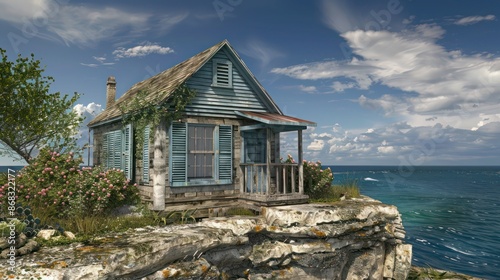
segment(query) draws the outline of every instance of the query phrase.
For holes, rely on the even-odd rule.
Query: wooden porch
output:
[[[255,204],[263,206],[286,204],[298,204],[307,202],[308,196],[304,194],[303,181],[303,169],[301,163],[244,163],[240,164],[240,168],[242,176],[240,183],[240,198],[246,200],[251,201]]]

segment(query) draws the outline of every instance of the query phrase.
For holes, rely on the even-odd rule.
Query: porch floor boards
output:
[[[273,195],[241,193],[239,194],[223,194],[206,196],[169,197],[165,199],[165,212],[178,211],[197,210],[194,216],[198,218],[224,216],[226,211],[231,208],[246,208],[257,212],[261,212],[261,207],[284,205],[304,204],[308,202],[308,196],[299,194]],[[152,206],[152,187],[144,186],[140,186],[139,188],[142,201]]]

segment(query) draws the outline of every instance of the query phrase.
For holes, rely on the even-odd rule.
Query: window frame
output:
[[[170,187],[200,186],[201,185],[222,185],[233,184],[233,165],[234,161],[233,156],[234,151],[233,142],[233,125],[228,125],[207,124],[214,126],[213,139],[214,151],[213,162],[213,176],[211,179],[203,178],[190,180],[188,177],[188,125],[203,125],[198,123],[173,122],[170,127],[169,132],[169,183]]]
[[[213,73],[212,86],[216,87],[227,88],[233,88],[233,71],[232,62],[226,59],[213,59],[212,61],[213,65],[212,69]],[[219,70],[219,65],[226,65],[228,69],[227,72],[227,84],[226,82],[222,82],[223,79],[219,79],[220,75],[218,74],[222,74]]]
[[[216,125],[208,124],[187,124],[187,136],[188,138],[186,150],[187,152],[187,181],[190,182],[203,181],[210,180],[214,180],[216,174],[215,170],[216,166],[215,164],[216,158],[215,159],[216,149],[215,141],[216,139],[215,135],[216,133]],[[208,154],[208,153],[212,155],[211,166],[211,177],[190,177],[190,168],[191,170],[190,161],[190,154]],[[211,151],[206,150],[204,151],[198,150],[194,150],[190,149],[191,144],[190,139],[191,135],[190,134],[190,128],[203,128],[212,127]],[[203,138],[205,142],[206,145],[206,138]]]

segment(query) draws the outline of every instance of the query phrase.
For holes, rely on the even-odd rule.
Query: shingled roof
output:
[[[227,40],[225,40],[217,44],[178,64],[150,78],[135,84],[109,108],[106,109],[92,120],[88,125],[90,127],[98,126],[99,124],[120,119],[121,116],[120,105],[130,102],[136,94],[142,90],[148,90],[149,95],[145,98],[151,100],[159,94],[165,94],[164,100],[166,100],[177,87],[184,83],[218,52],[222,47],[227,46],[247,71],[258,87],[266,96],[276,110],[281,113],[280,110],[262,86],[251,73],[232,48]]]

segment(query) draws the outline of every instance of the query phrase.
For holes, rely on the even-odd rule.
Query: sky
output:
[[[72,95],[75,91],[82,95],[74,109],[87,118],[80,132],[80,144],[88,141],[87,123],[104,108],[107,76],[116,76],[118,97],[134,84],[167,69],[226,38],[285,114],[316,122],[317,126],[304,130],[304,158],[328,165],[500,165],[500,3],[489,1],[444,0],[440,1],[392,0],[359,1],[333,0],[300,1],[296,0],[254,1],[245,0],[183,1],[154,1],[0,0],[0,45],[12,61],[19,54],[25,57],[33,53],[45,66],[45,73],[55,78],[50,91]],[[290,153],[296,157],[297,133],[281,134],[282,156]],[[16,164],[10,158],[0,158],[0,165]]]

